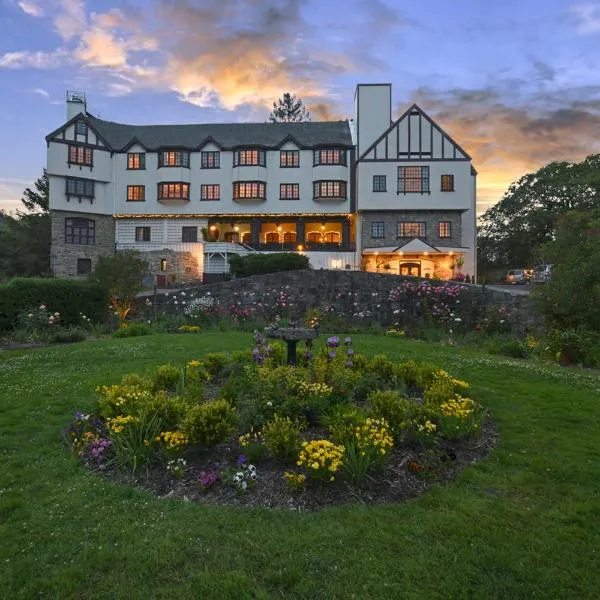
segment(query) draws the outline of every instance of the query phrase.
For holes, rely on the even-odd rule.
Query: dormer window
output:
[[[69,145],[68,150],[68,163],[78,165],[92,166],[93,162],[93,149],[82,146]]]
[[[83,135],[83,136],[87,135],[88,128],[87,124],[83,121],[80,120],[75,123],[75,134],[78,135]]]
[[[145,169],[145,153],[127,153],[127,170],[141,170]]]
[[[201,151],[201,169],[220,169],[220,151]]]
[[[346,166],[347,163],[346,158],[346,150],[334,148],[328,148],[324,149],[313,150],[313,162],[314,166],[321,165],[341,165]]]
[[[159,160],[158,167],[182,167],[189,168],[190,164],[190,157],[189,152],[185,151],[163,151],[159,153]]]
[[[266,166],[266,151],[259,149],[246,149],[242,150],[238,150],[234,152],[234,167],[241,166]]]

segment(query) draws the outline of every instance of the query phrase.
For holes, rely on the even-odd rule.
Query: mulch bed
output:
[[[353,489],[340,479],[330,483],[308,482],[303,492],[289,492],[282,473],[291,468],[267,461],[256,464],[258,477],[254,488],[242,493],[238,492],[231,486],[220,482],[207,491],[201,491],[196,482],[200,471],[222,471],[234,466],[241,449],[236,444],[222,444],[205,453],[186,457],[187,465],[183,479],[175,479],[163,468],[156,468],[135,477],[116,471],[103,471],[103,476],[110,480],[140,488],[162,498],[176,498],[184,501],[223,506],[275,508],[303,511],[314,511],[334,506],[353,504],[363,504],[368,505],[401,502],[424,493],[429,488],[452,480],[465,467],[476,463],[488,456],[497,443],[497,433],[492,421],[489,417],[484,420],[482,434],[476,439],[458,442],[445,442],[439,445],[435,457],[418,447],[396,447],[390,452],[388,464],[384,470],[368,478],[361,489]],[[415,472],[419,464],[425,469],[420,472]]]

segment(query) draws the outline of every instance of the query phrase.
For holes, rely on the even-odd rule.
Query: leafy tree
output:
[[[554,264],[549,282],[537,287],[532,294],[533,300],[551,325],[562,329],[571,328],[584,328],[600,332],[600,259],[600,208],[575,212],[560,217],[555,239],[544,247],[544,255],[549,264]]]
[[[2,232],[0,236],[0,276],[5,278],[17,276],[28,277],[50,274],[50,253],[51,231],[49,208],[49,189],[46,171],[34,182],[34,189],[26,188],[21,199],[25,211],[17,210],[16,218],[4,214],[1,221]]]
[[[511,185],[500,202],[486,211],[480,221],[478,241],[479,268],[484,271],[492,267],[511,267],[531,265],[541,258],[539,252],[541,247],[554,239],[558,217],[572,210],[586,210],[600,207],[600,154],[589,156],[581,163],[554,162],[533,173],[527,174]]]
[[[100,257],[91,278],[109,290],[111,306],[121,322],[123,321],[132,310],[134,305],[136,295],[142,290],[142,276],[149,264],[136,252],[132,251],[123,251],[112,255]]]
[[[305,107],[301,99],[297,99],[295,94],[291,95],[288,91],[283,96],[273,103],[273,110],[270,114],[269,119],[270,122],[292,122],[311,121],[310,114]]]

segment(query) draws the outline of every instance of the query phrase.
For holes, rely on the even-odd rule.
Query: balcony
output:
[[[297,242],[292,243],[268,243],[248,244],[249,247],[257,251],[272,252],[298,251],[299,246],[302,246],[302,251],[311,252],[316,251],[327,252],[352,252],[356,249],[354,244],[323,243],[315,242],[305,242],[304,244]]]

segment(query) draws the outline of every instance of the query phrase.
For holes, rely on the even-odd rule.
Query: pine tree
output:
[[[273,110],[270,114],[269,119],[270,122],[292,122],[311,121],[310,114],[306,109],[303,103],[302,99],[297,99],[295,94],[293,95],[287,92],[273,104]]]
[[[20,200],[27,210],[28,213],[48,213],[49,209],[49,183],[46,170],[44,169],[42,176],[37,179],[34,184],[34,189],[27,187],[23,193],[24,197]]]

